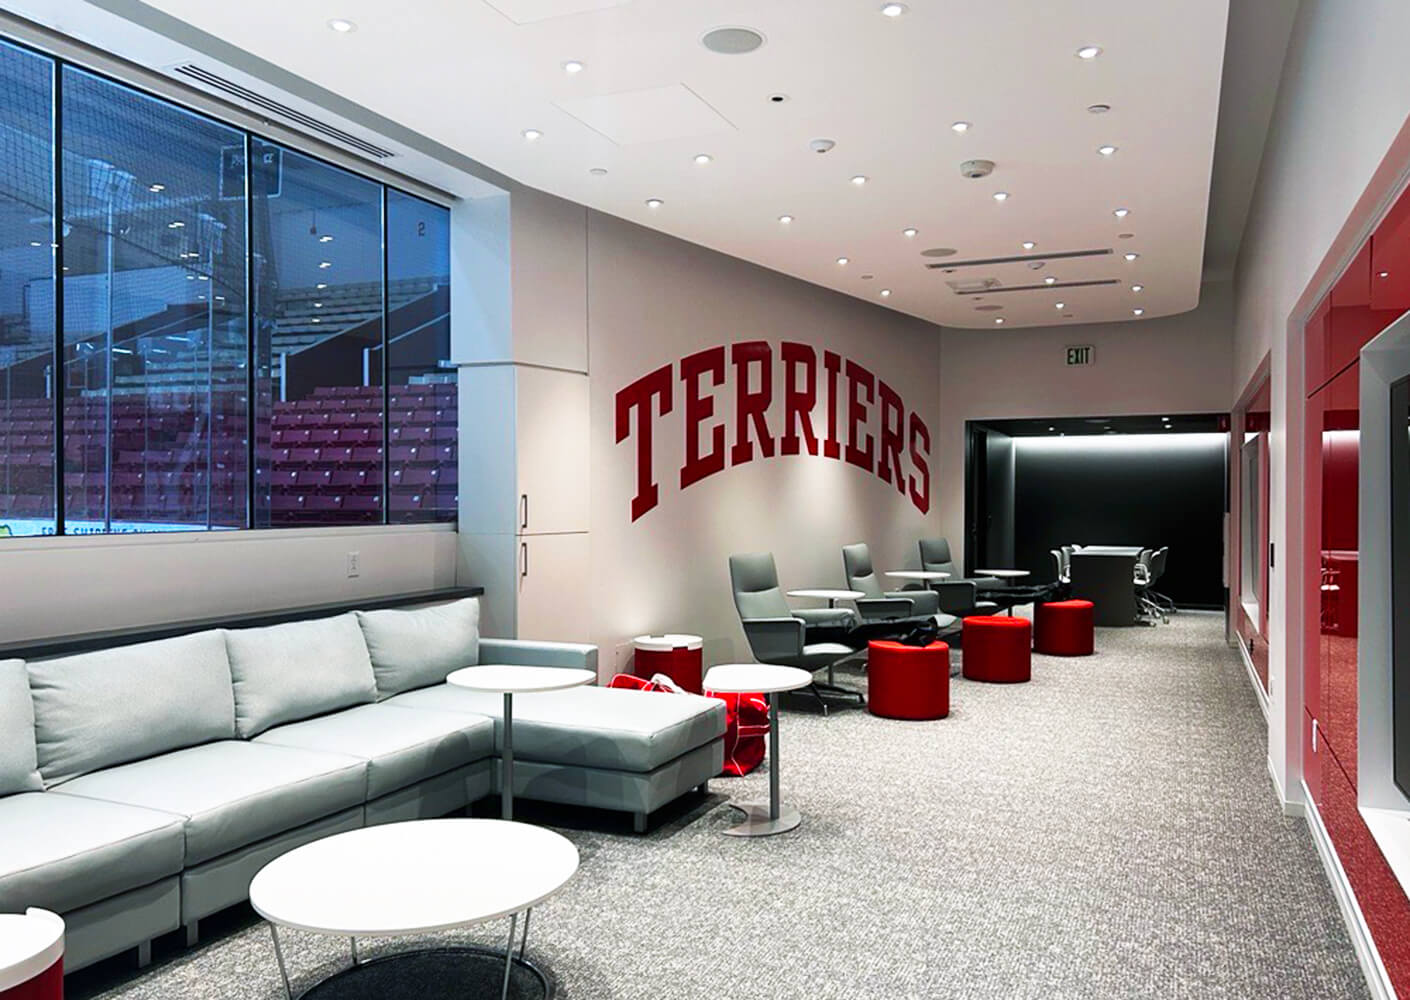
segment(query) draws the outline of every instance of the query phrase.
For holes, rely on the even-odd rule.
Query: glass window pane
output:
[[[243,153],[243,133],[96,76],[65,67],[62,97],[64,249],[64,485],[67,533],[193,530],[242,527],[246,522],[246,278],[244,173],[232,167]]]
[[[255,287],[257,504],[255,522],[259,526],[380,523],[383,518],[384,469],[382,392],[383,289],[382,186],[283,147],[252,140],[252,231]]]
[[[55,529],[54,462],[54,412],[51,392],[54,332],[52,122],[52,62],[31,53],[0,42],[0,537],[54,533]]]
[[[394,523],[456,520],[458,495],[456,370],[450,366],[449,210],[388,188],[387,196],[388,350],[390,469],[389,520]]]

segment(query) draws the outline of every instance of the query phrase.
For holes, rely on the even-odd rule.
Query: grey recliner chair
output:
[[[939,596],[935,591],[921,589],[884,592],[873,568],[868,546],[864,543],[854,543],[842,547],[844,571],[848,588],[867,595],[855,602],[863,621],[932,617],[942,631],[952,630],[960,623],[957,617],[941,610]]]
[[[806,690],[816,698],[826,714],[827,708],[823,693],[864,700],[862,693],[834,685],[834,666],[857,653],[852,647],[834,642],[807,642],[808,625],[849,625],[853,620],[852,611],[845,609],[790,609],[780,587],[773,555],[766,552],[737,554],[728,557],[734,601],[751,651],[758,662],[796,667],[811,672],[828,668],[828,683],[815,682]]]
[[[964,578],[953,561],[948,540],[944,538],[919,540],[919,551],[922,570],[951,573],[951,578],[941,582],[936,588],[942,609],[957,616],[993,614],[1000,609],[1000,604],[983,596],[987,592],[1003,586],[1002,581],[992,577]]]

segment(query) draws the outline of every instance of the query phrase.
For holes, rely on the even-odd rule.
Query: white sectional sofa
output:
[[[72,970],[133,947],[145,962],[152,938],[183,926],[194,944],[199,919],[246,899],[249,881],[266,862],[301,843],[363,825],[445,815],[497,790],[500,700],[449,686],[443,680],[455,668],[489,662],[596,669],[595,646],[480,639],[476,598],[411,609],[360,611],[257,628],[215,629],[57,657],[0,660],[0,913],[38,906],[61,912],[69,925],[65,967]],[[515,699],[515,796],[632,812],[639,832],[650,812],[705,782],[722,768],[725,709],[718,700],[588,687]]]

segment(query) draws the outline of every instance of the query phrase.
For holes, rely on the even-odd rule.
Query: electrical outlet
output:
[[[346,574],[348,578],[360,577],[360,553],[357,551],[349,551],[346,557]]]

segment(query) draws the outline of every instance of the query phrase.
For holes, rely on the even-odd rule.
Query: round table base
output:
[[[744,822],[723,831],[725,835],[744,837],[766,836],[787,832],[797,827],[801,822],[801,815],[796,808],[786,804],[780,804],[778,819],[770,819],[770,803],[766,800],[736,803],[731,802],[730,806],[745,813]]]
[[[500,997],[504,979],[505,959],[503,952],[487,948],[465,947],[446,947],[398,953],[369,960],[330,976],[301,994],[300,1000],[383,1000],[388,997],[414,997],[418,1000],[463,1000],[467,997]],[[551,1000],[555,992],[551,978],[527,960],[514,958],[508,993],[510,1000]]]

